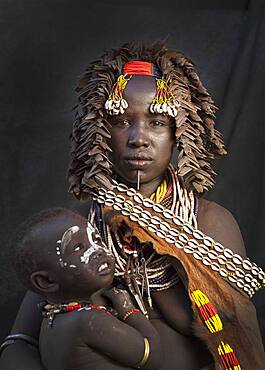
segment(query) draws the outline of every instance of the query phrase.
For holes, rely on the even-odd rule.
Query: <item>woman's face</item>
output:
[[[154,191],[161,181],[170,161],[174,144],[174,121],[171,117],[161,114],[154,114],[150,112],[150,105],[156,93],[156,83],[155,78],[143,76],[133,76],[128,83],[123,95],[129,105],[124,114],[116,116],[110,116],[109,121],[111,124],[111,135],[112,161],[116,172],[123,182],[134,187],[137,182],[137,173],[139,170],[141,188],[140,189],[145,195],[149,195]]]

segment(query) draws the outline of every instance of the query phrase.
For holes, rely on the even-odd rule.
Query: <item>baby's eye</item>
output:
[[[101,241],[102,240],[100,235],[98,234],[97,234],[93,236],[93,239],[95,243],[100,243]]]
[[[75,252],[79,251],[84,248],[84,245],[80,243],[74,246],[74,250]]]

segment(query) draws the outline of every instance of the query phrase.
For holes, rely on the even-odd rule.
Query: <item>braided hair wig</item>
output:
[[[86,199],[89,195],[97,192],[100,187],[111,189],[112,169],[112,164],[109,158],[111,150],[108,143],[111,138],[107,112],[104,107],[106,101],[118,76],[122,74],[124,65],[128,62],[138,60],[153,63],[167,81],[170,92],[179,103],[178,115],[174,118],[176,144],[179,151],[177,162],[178,175],[182,178],[185,188],[198,194],[202,193],[214,185],[214,173],[211,161],[218,156],[226,154],[221,135],[214,127],[214,121],[216,109],[212,99],[201,82],[195,70],[193,62],[180,52],[167,48],[164,43],[158,42],[150,46],[127,43],[117,49],[112,49],[104,54],[101,58],[89,64],[84,75],[80,80],[76,89],[79,95],[73,128],[71,136],[71,157],[69,169],[70,192],[80,199]]]

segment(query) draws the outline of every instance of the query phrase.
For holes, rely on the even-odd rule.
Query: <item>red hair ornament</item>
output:
[[[135,75],[152,76],[156,78],[156,94],[152,101],[150,108],[151,113],[165,114],[175,118],[177,115],[180,105],[169,90],[168,81],[164,79],[158,69],[153,63],[141,61],[132,61],[124,64],[124,74],[120,75],[114,85],[105,104],[105,108],[108,115],[116,115],[123,114],[128,106],[128,102],[123,97],[123,92],[132,76]]]

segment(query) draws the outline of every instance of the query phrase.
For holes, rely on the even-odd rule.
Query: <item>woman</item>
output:
[[[254,343],[255,353],[250,359],[253,368],[262,369],[263,350],[254,310],[245,293],[252,295],[262,284],[247,288],[243,294],[237,290],[245,288],[246,282],[240,289],[236,275],[237,268],[229,272],[237,258],[243,271],[245,249],[240,231],[232,215],[222,207],[201,197],[204,192],[214,184],[211,160],[226,153],[219,134],[214,128],[215,107],[209,95],[197,76],[192,63],[183,54],[167,49],[164,45],[156,44],[149,48],[126,44],[122,48],[108,52],[99,60],[90,64],[79,84],[79,106],[72,134],[72,158],[69,171],[70,189],[79,199],[89,199],[78,211],[97,224],[116,259],[116,277],[125,284],[135,297],[139,307],[149,318],[159,333],[162,341],[165,361],[161,370],[178,369],[197,369],[214,362],[225,368],[248,368],[249,357],[244,350],[250,342]],[[22,337],[3,351],[3,369],[14,368],[41,369],[38,353],[30,350]],[[35,303],[41,299],[29,292],[22,305],[12,331],[37,338],[41,318]],[[175,144],[179,151],[176,170],[169,164]],[[241,321],[246,315],[251,325],[251,334]],[[245,333],[246,342],[240,342],[240,333]],[[108,211],[108,206],[114,207],[118,215]],[[103,221],[102,213],[107,213],[108,222]],[[257,270],[262,282],[265,276]],[[242,301],[247,309],[242,311]],[[168,254],[175,257],[169,261]],[[216,270],[211,270],[210,266],[216,266]],[[233,350],[239,342],[239,349]],[[235,286],[230,286],[227,280]]]

